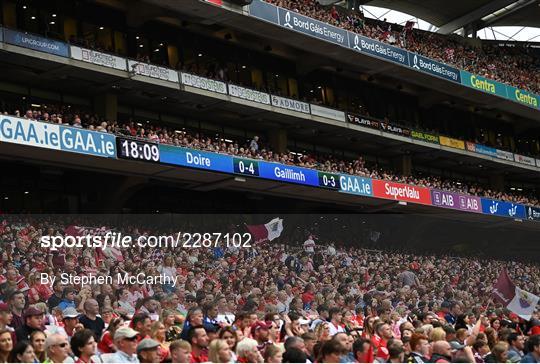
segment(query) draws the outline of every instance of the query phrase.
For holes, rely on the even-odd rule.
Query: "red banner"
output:
[[[421,204],[431,205],[431,198],[430,191],[428,188],[409,185],[379,180],[372,180],[373,192],[374,197],[380,197],[380,198],[411,202]]]
[[[222,0],[206,0],[206,2],[209,2],[219,6],[222,6]]]

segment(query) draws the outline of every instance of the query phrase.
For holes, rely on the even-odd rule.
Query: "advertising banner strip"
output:
[[[510,100],[517,102],[536,109],[540,109],[540,96],[511,86],[507,86],[507,95]]]
[[[69,49],[67,44],[63,42],[54,40],[36,35],[7,29],[3,29],[4,41],[10,44],[34,50],[69,58]]]
[[[249,7],[250,15],[262,20],[343,46],[358,52],[366,53],[374,56],[446,79],[489,94],[497,95],[528,106],[538,109],[540,108],[540,96],[487,78],[464,71],[434,60],[376,40],[343,30],[328,24],[270,4],[261,0],[254,0]]]
[[[132,60],[128,60],[128,70],[134,72],[138,75],[141,75],[162,80],[174,82],[179,82],[178,73],[177,71],[167,68],[155,65],[140,62]]]
[[[159,144],[160,162],[170,164],[194,168],[229,173],[234,173],[232,160],[231,156],[222,154],[196,150],[174,146]]]
[[[127,62],[124,58],[113,55],[79,47],[71,46],[71,58],[81,61],[119,70],[126,71],[127,69]]]
[[[323,22],[307,17],[286,9],[278,8],[278,20],[280,25],[285,28],[289,29],[336,44],[341,46],[348,47],[348,35],[346,30],[338,28]]]
[[[318,171],[316,170],[274,163],[262,161],[258,162],[260,177],[273,180],[319,187]]]
[[[308,114],[310,113],[310,107],[308,103],[292,99],[282,97],[273,95],[271,95],[271,102],[273,106],[280,108],[289,110],[303,113]]]
[[[227,94],[227,86],[225,82],[210,79],[190,74],[186,73],[181,73],[181,83],[184,85],[193,87],[205,90],[223,94]]]
[[[116,158],[116,153],[115,136],[111,134],[52,124],[29,120],[15,117],[3,116],[0,122],[0,142],[5,142],[50,149],[66,151],[103,157]]]
[[[534,158],[516,154],[514,154],[515,161],[519,163],[531,166],[536,166],[535,160]]]
[[[480,91],[502,97],[507,99],[507,89],[506,85],[496,81],[461,70],[461,80],[462,84]]]
[[[376,120],[369,119],[369,118],[352,114],[348,113],[347,113],[346,117],[348,122],[351,123],[367,127],[374,129],[380,129],[380,122]]]
[[[524,205],[511,203],[509,202],[494,200],[485,198],[481,198],[482,210],[483,214],[494,215],[503,217],[518,218],[526,218],[526,210]]]
[[[61,144],[61,150],[103,157],[116,158],[116,149],[115,136],[109,133],[93,131],[70,127],[60,126]]]
[[[388,199],[396,200],[428,205],[432,205],[430,190],[427,188],[380,180],[372,179],[373,192],[373,196]]]
[[[339,176],[339,192],[365,196],[373,196],[373,189],[372,180],[369,178],[356,176],[346,175],[343,174]]]
[[[540,221],[540,208],[536,207],[527,206],[526,208],[527,218],[529,220],[531,220]]]
[[[439,136],[440,144],[446,146],[458,149],[465,150],[465,142],[461,140],[456,139],[443,136]]]
[[[454,82],[461,83],[461,75],[459,70],[455,68],[450,66],[430,59],[421,55],[413,53],[409,53],[410,66],[414,69],[428,73],[445,79]]]
[[[409,67],[409,52],[403,49],[369,38],[357,34],[352,32],[348,32],[349,38],[349,48],[358,52],[367,53],[374,56],[382,58],[391,62],[397,63]]]
[[[513,153],[497,149],[496,150],[496,157],[500,159],[503,159],[509,161],[514,161],[514,157]]]
[[[392,124],[387,122],[380,122],[380,127],[382,131],[399,135],[407,137],[411,137],[411,131],[410,129],[395,125]]]
[[[482,213],[481,199],[479,197],[466,195],[452,192],[435,190],[431,190],[432,205],[440,207],[472,212],[478,213]]]
[[[494,148],[486,146],[479,144],[475,144],[475,148],[477,153],[493,157],[497,157],[497,150]]]
[[[312,104],[310,104],[311,112],[314,115],[323,117],[343,122],[345,122],[345,113],[341,111],[334,109],[327,108]]]
[[[411,130],[411,136],[414,140],[415,139],[436,144],[440,144],[439,136],[438,135],[422,132]]]
[[[254,0],[249,7],[249,11],[251,16],[267,21],[274,24],[279,25],[278,14],[278,9],[277,7],[266,2],[261,0]]]
[[[261,92],[247,88],[231,84],[228,84],[229,95],[250,101],[268,105],[270,104],[270,95],[267,93]]]

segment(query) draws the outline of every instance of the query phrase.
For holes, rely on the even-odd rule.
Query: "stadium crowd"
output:
[[[540,293],[540,265],[533,263],[399,253],[395,251],[365,250],[357,243],[334,240],[322,241],[307,233],[285,234],[272,243],[260,242],[249,248],[220,245],[216,247],[195,249],[132,247],[128,249],[60,248],[56,251],[40,246],[40,236],[103,235],[111,231],[134,237],[175,233],[172,228],[157,231],[148,224],[125,223],[113,229],[94,222],[96,228],[70,225],[66,218],[8,216],[0,225],[0,245],[2,249],[0,272],[0,362],[86,363],[91,362],[135,363],[140,362],[298,363],[395,362],[423,363],[470,362],[476,363],[509,362],[540,363],[540,322],[537,310],[528,322],[490,300],[493,284],[501,270],[506,266],[516,285],[532,293]],[[80,285],[72,278],[68,283],[60,281],[63,273],[70,277],[141,276],[142,282]],[[176,277],[177,283],[149,282],[147,277]],[[40,281],[42,276],[57,278],[53,283]],[[195,227],[183,221],[183,233]],[[228,232],[240,231],[232,225],[228,225]]]
[[[457,36],[449,36],[415,29],[410,22],[404,26],[367,18],[360,12],[347,12],[334,6],[326,7],[322,6],[315,0],[265,0],[268,2],[338,27],[412,51],[430,58],[485,77],[512,85],[525,90],[540,93],[540,59],[532,53],[531,49],[526,46],[508,47],[483,43],[481,47],[473,47],[464,40]]]
[[[328,172],[345,173],[367,177],[462,193],[528,205],[540,206],[540,201],[533,191],[528,196],[519,191],[499,191],[475,182],[432,175],[427,176],[419,173],[409,176],[401,175],[388,168],[382,168],[376,164],[369,164],[360,156],[355,160],[346,160],[337,156],[302,152],[275,153],[268,147],[263,145],[263,141],[257,136],[250,140],[236,141],[216,134],[212,135],[206,135],[197,131],[191,132],[183,128],[179,130],[169,127],[155,125],[151,123],[142,123],[129,120],[123,123],[105,121],[97,115],[83,110],[76,110],[64,105],[42,105],[22,113],[18,110],[12,111],[4,111],[4,115],[10,114],[28,119],[65,125],[149,140],[154,142],[174,145],[281,163],[316,169]]]

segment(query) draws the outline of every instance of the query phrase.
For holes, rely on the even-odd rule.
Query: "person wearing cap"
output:
[[[209,339],[205,329],[202,325],[198,326],[192,326],[189,330],[188,334],[188,338],[192,348],[191,357],[190,363],[202,363],[208,361],[208,349]]]
[[[24,311],[24,315],[25,324],[14,331],[18,342],[23,341],[29,341],[31,333],[37,330],[43,330],[43,319],[44,315],[42,311],[38,309],[33,306],[31,306]]]
[[[251,337],[258,342],[257,349],[263,354],[266,345],[270,344],[269,339],[269,326],[266,322],[262,321],[256,321],[251,327]]]
[[[112,363],[139,363],[139,360],[136,354],[137,352],[137,338],[138,332],[129,327],[121,327],[115,331],[114,338],[114,343],[117,350],[114,354],[107,354],[107,356],[103,355],[103,362]]]
[[[146,338],[141,341],[137,346],[137,355],[140,363],[159,363],[160,361],[159,359],[158,348],[160,344],[156,341],[150,338]]]
[[[62,311],[62,319],[64,326],[65,333],[70,340],[75,333],[75,332],[84,328],[82,324],[80,324],[78,319],[79,315],[78,311],[73,307],[68,307]]]
[[[13,291],[7,295],[7,301],[9,305],[12,315],[12,319],[10,324],[15,330],[23,326],[25,322],[23,316],[23,311],[26,304],[25,296],[24,296],[23,292],[19,291]]]
[[[13,331],[15,330],[9,325],[11,322],[13,317],[11,312],[7,303],[0,303],[0,331],[6,330],[14,332]]]

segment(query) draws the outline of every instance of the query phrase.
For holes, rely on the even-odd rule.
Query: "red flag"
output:
[[[492,294],[493,298],[498,302],[506,306],[512,301],[515,295],[516,287],[514,283],[513,283],[508,275],[506,268],[504,268],[501,272],[494,287]]]
[[[268,232],[265,226],[266,225],[245,225],[248,230],[252,235],[255,241],[255,243],[259,243],[267,240],[268,236]]]

